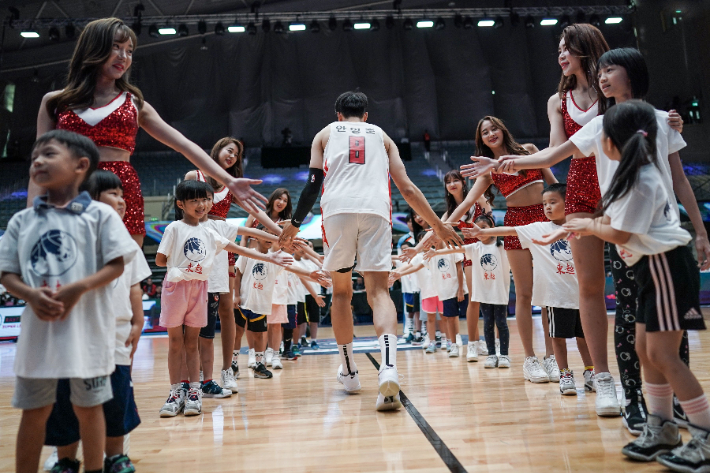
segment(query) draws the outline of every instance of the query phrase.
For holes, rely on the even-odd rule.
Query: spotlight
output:
[[[560,23],[560,28],[564,29],[565,28],[571,24],[571,21],[569,16],[568,15],[564,15],[561,20]]]
[[[577,13],[575,23],[579,24],[581,23],[585,23],[586,17],[585,13],[581,10]]]
[[[540,25],[543,26],[553,26],[557,24],[558,22],[558,20],[554,18],[543,18],[542,20],[541,18]]]
[[[20,35],[24,38],[31,39],[40,37],[39,33],[36,30],[32,29],[28,29],[30,30],[25,30],[21,31]]]
[[[225,28],[222,22],[218,22],[215,26],[215,28],[214,33],[217,35],[224,35],[225,31]]]
[[[601,24],[601,23],[600,19],[598,15],[594,14],[595,15],[590,16],[589,23],[598,28]]]
[[[185,37],[189,35],[189,30],[186,24],[181,24],[178,26],[177,33],[179,37]]]
[[[285,33],[284,32],[285,30],[283,25],[281,21],[276,21],[274,25],[274,33],[279,34]]]
[[[197,30],[198,28],[198,33],[202,35],[206,34],[207,30],[207,25],[205,21],[204,20],[200,20],[198,23]]]
[[[513,12],[511,12],[509,16],[509,18],[511,26],[515,27],[519,25],[520,21],[520,17],[517,13]]]
[[[605,24],[618,24],[622,22],[622,17],[609,17],[605,19]]]
[[[233,24],[233,25],[228,26],[227,31],[230,33],[242,33],[246,31],[246,28],[242,25],[237,24]]]
[[[149,28],[148,33],[150,37],[157,38],[160,36],[158,29],[159,28],[155,25],[157,24],[152,24]]]
[[[353,30],[353,26],[352,22],[349,19],[345,19],[342,24],[343,31],[348,32],[352,31]]]
[[[50,27],[48,34],[49,39],[53,41],[59,41],[60,37],[60,33],[58,28],[54,27]]]
[[[337,20],[334,18],[336,17],[331,16],[328,22],[328,27],[330,31],[335,31],[337,28]]]
[[[298,31],[305,31],[307,26],[303,23],[298,22],[294,22],[289,24],[289,31],[295,32]]]
[[[202,37],[202,44],[200,48],[201,51],[207,51],[209,49],[206,44],[206,37]]]
[[[257,28],[254,22],[249,22],[247,25],[246,30],[249,35],[256,35],[257,33]]]
[[[454,17],[454,26],[457,28],[461,28],[463,24],[463,18],[461,14],[459,13],[457,13]]]
[[[174,27],[168,26],[163,26],[165,27],[160,27],[157,32],[161,35],[174,35],[178,32],[177,31]]]
[[[352,27],[356,30],[370,30],[371,28],[371,23],[369,22],[364,21],[360,20],[361,21],[355,22]]]
[[[268,33],[269,32],[271,28],[271,24],[269,19],[267,18],[265,18],[262,22],[262,30],[266,33]]]
[[[482,27],[491,27],[495,25],[495,21],[492,19],[482,19],[478,21],[477,26]]]
[[[463,21],[463,25],[464,29],[471,29],[473,26],[473,20],[470,16],[466,16]]]
[[[443,18],[438,18],[435,23],[435,29],[438,30],[442,30],[445,28],[446,24]]]
[[[76,27],[71,23],[70,23],[66,25],[65,30],[65,36],[70,40],[75,38],[76,34]],[[133,29],[136,34],[136,35],[140,35],[141,25],[140,19],[137,24],[137,29],[135,26]]]
[[[320,26],[317,20],[313,19],[310,25],[310,31],[313,33],[319,33],[320,31]]]
[[[371,31],[378,31],[380,28],[380,24],[379,22],[376,18],[371,21]]]
[[[387,30],[388,29],[392,29],[395,25],[395,21],[393,17],[394,16],[388,15],[386,18],[385,22]]]
[[[434,22],[431,20],[418,20],[416,24],[417,28],[431,28],[434,26]]]
[[[414,25],[412,20],[409,18],[407,18],[403,23],[403,28],[405,31],[409,31],[412,30]]]
[[[525,24],[526,28],[534,28],[535,24],[534,19],[532,16],[527,16],[525,20]]]

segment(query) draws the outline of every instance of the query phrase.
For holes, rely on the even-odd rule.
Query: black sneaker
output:
[[[658,462],[674,471],[685,472],[700,473],[710,471],[710,432],[691,425],[687,428],[693,437],[687,444],[675,449],[669,453],[660,455],[657,459]]]
[[[218,385],[213,379],[208,382],[202,384],[202,388],[203,397],[208,398],[224,398],[232,396],[232,391],[228,389],[225,389]]]
[[[239,366],[238,363],[233,361],[231,364],[231,368],[235,379],[238,379],[240,376]]]
[[[689,420],[680,403],[678,399],[674,393],[673,398],[673,408],[674,420],[680,428],[688,429]]]
[[[112,460],[110,460],[107,458],[104,459],[104,466],[103,473],[134,473],[137,471],[128,456],[122,454]]]
[[[289,361],[293,361],[297,359],[297,358],[293,353],[291,350],[284,352],[282,358]]]
[[[253,369],[255,378],[265,379],[269,379],[273,377],[273,375],[266,367],[263,363],[257,363],[255,367]]]
[[[624,408],[622,422],[632,435],[638,436],[642,433],[644,425],[647,420],[647,411],[644,398],[640,389],[636,391],[636,399],[630,400],[629,404]]]
[[[410,332],[405,339],[405,343],[411,343],[414,339],[415,338],[413,333],[411,332]]]
[[[309,346],[307,341],[306,338],[307,337],[301,337],[300,346],[304,348],[307,348]]]
[[[68,458],[63,458],[56,463],[51,470],[51,473],[79,473],[80,465],[80,461],[76,460],[72,460]]]
[[[435,339],[436,347],[439,348],[441,347],[441,336],[439,335],[435,335]]]

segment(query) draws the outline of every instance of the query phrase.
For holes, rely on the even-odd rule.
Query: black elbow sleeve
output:
[[[309,172],[308,181],[302,192],[296,209],[291,220],[293,226],[300,227],[306,217],[311,210],[317,199],[324,179],[324,173],[323,169],[315,168],[309,168]]]

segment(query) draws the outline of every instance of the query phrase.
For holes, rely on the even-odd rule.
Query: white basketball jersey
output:
[[[389,158],[384,145],[383,132],[379,127],[365,122],[335,122],[330,125],[330,136],[324,152],[324,171],[325,175],[321,200],[321,207],[323,218],[342,213],[362,213],[379,215],[391,222],[391,198],[389,164]]]

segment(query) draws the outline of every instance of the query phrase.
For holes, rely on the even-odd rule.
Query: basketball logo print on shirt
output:
[[[261,262],[257,262],[253,267],[252,271],[252,275],[254,279],[260,281],[266,279],[268,276],[268,270],[265,264]]]
[[[33,247],[30,254],[30,261],[33,271],[37,274],[43,276],[60,276],[69,270],[76,263],[78,251],[78,245],[72,236],[64,231],[53,229],[43,234]]]
[[[361,136],[349,136],[349,162],[356,164],[365,164],[365,138]]]
[[[437,264],[437,268],[440,272],[444,273],[448,272],[450,268],[450,264],[449,263],[446,259],[442,258],[438,260]]]
[[[184,246],[184,254],[187,259],[193,262],[200,262],[206,258],[206,245],[198,238],[194,237],[187,240]]]
[[[556,260],[565,262],[573,260],[571,249],[568,242],[564,240],[559,240],[550,244],[550,250],[552,255]]]
[[[480,260],[480,264],[484,271],[494,271],[497,266],[497,259],[495,255],[491,254],[484,254]]]

